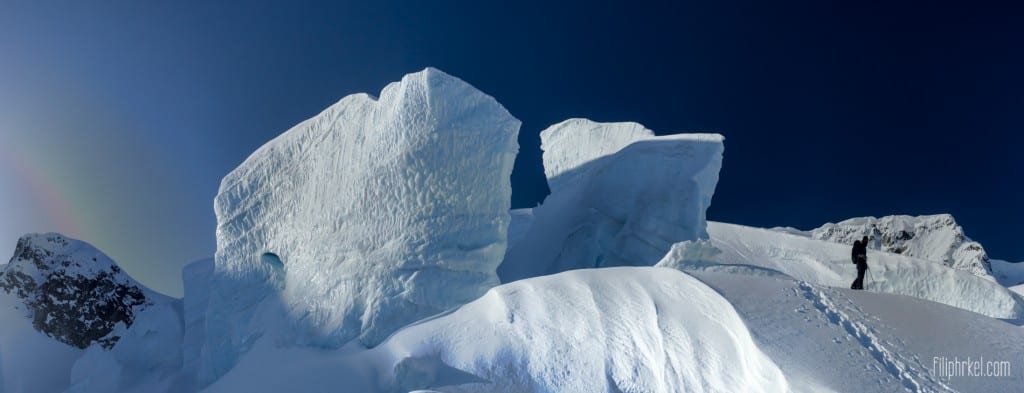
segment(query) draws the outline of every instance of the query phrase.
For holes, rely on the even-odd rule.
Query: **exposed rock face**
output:
[[[88,244],[56,233],[26,235],[19,240],[13,257],[0,275],[0,288],[22,300],[22,309],[31,320],[35,329],[61,342],[81,349],[96,343],[109,350],[121,338],[117,333],[133,324],[136,314],[152,304],[153,293],[136,282],[119,268],[110,258]]]
[[[515,240],[498,271],[502,281],[507,282],[574,269],[610,266],[649,266],[658,262],[677,242],[707,238],[705,215],[716,187],[724,149],[724,138],[718,134],[683,134],[660,136],[636,123],[599,123],[584,119],[571,119],[550,127],[541,133],[545,170],[552,193],[542,205],[529,211],[520,210],[514,223]]]
[[[938,262],[955,269],[966,271],[978,276],[991,279],[992,271],[989,258],[982,246],[965,236],[963,230],[949,213],[940,215],[911,216],[901,215],[887,216],[879,218],[871,217],[854,218],[837,223],[830,223],[806,233],[815,239],[852,245],[854,241],[859,240],[864,236],[868,236],[872,239],[868,246],[873,249]]]
[[[207,310],[201,378],[205,383],[230,368],[239,354],[265,333],[265,325],[253,322],[278,309],[284,314],[275,318],[292,324],[281,332],[281,342],[335,348],[357,337],[364,345],[374,346],[403,325],[473,300],[498,283],[495,270],[505,252],[511,194],[510,176],[517,149],[518,122],[497,101],[462,81],[430,67],[383,88],[379,100],[365,94],[351,95],[266,144],[224,178],[214,205],[218,221],[214,279]]]

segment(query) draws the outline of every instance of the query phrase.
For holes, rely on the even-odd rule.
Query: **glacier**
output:
[[[505,253],[511,194],[510,175],[518,149],[517,138],[520,123],[497,101],[460,80],[431,67],[384,87],[378,99],[365,94],[350,95],[267,143],[224,178],[214,204],[218,223],[214,276],[206,312],[200,368],[201,384],[208,383],[230,368],[236,358],[266,332],[260,319],[289,319],[293,324],[276,333],[282,340],[294,344],[336,348],[356,337],[365,346],[374,346],[403,325],[475,299],[499,282],[495,270]]]
[[[147,289],[91,245],[56,233],[25,236],[0,277],[0,393],[39,392],[90,393],[343,391],[348,392],[510,392],[849,391],[880,392],[1013,391],[1024,384],[1024,373],[994,378],[949,378],[938,375],[933,357],[972,356],[1024,365],[1024,265],[989,258],[949,215],[858,218],[808,231],[785,228],[763,229],[706,220],[722,164],[725,138],[717,134],[658,135],[636,122],[604,123],[571,118],[541,132],[544,169],[552,194],[537,208],[510,210],[510,176],[519,124],[498,102],[451,75],[429,68],[384,87],[379,99],[365,94],[351,95],[267,143],[225,177],[215,201],[217,255],[187,265],[182,272],[184,299],[169,298]],[[846,289],[855,276],[848,243],[864,234],[874,235],[865,292]]]
[[[503,283],[578,268],[635,265],[654,265],[676,242],[707,238],[705,214],[713,196],[722,162],[724,136],[717,134],[683,134],[660,136],[636,123],[599,123],[584,119],[571,119],[547,128],[541,134],[545,171],[552,192],[539,207],[514,213],[523,216],[513,221],[515,237],[498,271]]]

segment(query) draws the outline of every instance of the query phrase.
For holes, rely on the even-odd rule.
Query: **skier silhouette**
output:
[[[852,284],[851,289],[858,290],[863,290],[863,283],[865,271],[868,269],[867,262],[867,249],[868,237],[865,235],[861,241],[855,241],[852,250],[852,258],[853,262],[857,267],[857,277]]]

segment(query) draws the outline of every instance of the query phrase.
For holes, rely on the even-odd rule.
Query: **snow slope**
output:
[[[949,214],[919,216],[894,215],[879,218],[869,217],[854,218],[837,223],[829,223],[805,233],[808,237],[849,245],[865,236],[870,236],[869,247],[873,249],[938,262],[955,269],[967,271],[980,277],[990,278],[992,271],[988,257],[982,246],[966,237],[963,230]]]
[[[722,161],[723,137],[717,134],[684,134],[656,137],[637,123],[598,123],[580,119],[573,119],[552,126],[541,133],[546,172],[552,191],[541,206],[533,209],[520,220],[533,220],[528,224],[515,223],[516,236],[498,270],[502,283],[579,268],[628,265],[653,265],[678,241],[706,238],[705,213],[717,184]]]
[[[1008,377],[949,377],[937,368],[936,358],[983,358],[995,361],[1009,361],[1013,367],[1024,364],[1024,329],[1001,321],[929,301],[893,294],[825,287],[782,277],[769,277],[706,271],[692,273],[727,299],[742,317],[758,345],[783,371],[795,391],[814,392],[892,392],[897,391],[930,392],[958,391],[969,392],[1016,392],[1024,383],[1024,374],[1015,368]]]
[[[771,230],[754,228],[730,224],[711,222],[708,226],[710,240],[706,242],[686,242],[678,244],[658,265],[690,270],[728,270],[735,271],[739,268],[761,275],[767,275],[764,270],[777,272],[811,283],[834,287],[848,288],[856,275],[856,270],[850,259],[850,246],[812,239]],[[870,269],[865,281],[865,288],[870,291],[900,294],[938,302],[997,318],[1014,319],[1024,317],[1024,306],[1019,298],[995,282],[933,262],[871,250],[868,255]],[[742,265],[724,269],[721,265]]]
[[[406,327],[373,350],[343,349],[332,354],[300,349],[258,345],[239,366],[208,390],[212,392],[245,391],[267,392],[276,390],[327,391],[342,385],[356,391],[406,392],[421,389],[442,392],[666,392],[699,391],[736,392],[787,391],[788,384],[778,369],[754,344],[743,322],[720,295],[692,277],[672,269],[623,267],[579,270],[523,280],[494,288],[481,298],[455,310]]]
[[[991,262],[993,277],[1002,285],[1009,287],[1018,286],[1024,284],[1024,263],[1020,262],[1014,263],[1001,260],[992,259]]]
[[[403,325],[472,300],[499,282],[495,270],[505,253],[511,191],[509,178],[517,150],[518,122],[498,102],[464,82],[431,67],[384,87],[378,100],[366,94],[351,95],[267,143],[224,178],[214,205],[218,220],[215,276],[208,305],[200,374],[203,385],[230,368],[238,354],[245,351],[255,338],[265,333],[256,317],[292,319],[294,325],[280,332],[286,342],[336,348],[354,338],[372,347]]]

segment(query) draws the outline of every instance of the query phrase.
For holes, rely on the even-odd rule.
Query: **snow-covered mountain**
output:
[[[837,223],[828,223],[820,227],[806,232],[790,230],[787,232],[805,235],[818,240],[824,240],[849,245],[865,236],[870,237],[869,248],[941,263],[952,268],[969,272],[980,277],[991,278],[992,270],[988,255],[980,244],[968,238],[952,216],[948,214],[919,216],[895,215],[878,218],[872,217],[853,218]]]
[[[76,370],[98,358],[118,358],[137,367],[141,367],[175,357],[181,342],[173,336],[180,331],[174,310],[178,301],[152,291],[134,280],[106,255],[87,243],[56,233],[26,235],[18,241],[13,257],[0,274],[0,363],[0,392],[61,392],[84,379],[100,378],[95,375],[76,376]],[[146,351],[139,347],[170,336],[170,342],[158,351]]]
[[[21,300],[19,307],[32,322],[36,330],[63,343],[83,349],[96,343],[106,349],[112,348],[119,340],[123,331],[134,323],[137,314],[158,302],[167,302],[168,298],[152,291],[137,282],[120,269],[110,258],[87,243],[54,233],[27,235],[18,240],[13,257],[0,274],[0,288]]]
[[[28,236],[20,242],[0,282],[0,393],[33,392],[99,393],[104,392],[748,392],[878,392],[1015,391],[1024,385],[1024,372],[985,378],[951,378],[942,372],[943,359],[979,357],[1017,367],[1024,359],[1024,298],[1006,287],[1024,280],[1024,265],[992,260],[948,216],[859,218],[809,231],[760,229],[705,220],[723,162],[724,138],[717,134],[656,135],[639,124],[570,119],[542,131],[545,171],[553,193],[538,208],[509,211],[511,173],[519,122],[491,97],[436,69],[426,69],[385,87],[378,100],[364,94],[350,96],[264,145],[225,178],[215,202],[218,250],[214,258],[191,263],[183,270],[184,299],[170,299],[142,287],[93,247],[57,234]],[[854,276],[849,243],[865,234],[874,236],[865,291],[847,290]]]

